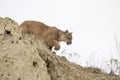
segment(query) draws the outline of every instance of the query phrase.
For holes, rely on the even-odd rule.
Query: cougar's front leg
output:
[[[46,45],[49,49],[51,52],[54,45],[53,41],[46,41]]]
[[[55,47],[54,49],[57,50],[61,49],[60,48],[60,47],[59,43],[55,40],[51,40],[53,41],[49,41],[45,42],[48,44],[46,44],[51,52],[52,50],[52,48]]]
[[[54,43],[55,48],[53,49],[58,50],[60,49],[60,47],[59,43],[55,40],[53,41]]]

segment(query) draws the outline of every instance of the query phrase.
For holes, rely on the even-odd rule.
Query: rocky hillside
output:
[[[44,45],[43,41],[40,37],[33,35],[31,35],[24,33],[17,23],[9,18],[5,17],[7,18],[0,18],[0,80],[120,80],[120,77],[118,76],[105,74],[105,73],[100,72],[100,70],[92,68],[82,68],[82,67],[69,62],[63,57],[60,57],[55,54],[54,54],[47,49]]]

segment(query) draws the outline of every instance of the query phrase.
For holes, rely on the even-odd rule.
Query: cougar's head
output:
[[[67,30],[65,31],[64,32],[61,36],[61,40],[65,42],[66,42],[67,46],[68,45],[72,44],[72,32],[70,32]]]

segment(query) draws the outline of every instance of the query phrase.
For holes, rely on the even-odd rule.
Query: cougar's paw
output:
[[[58,46],[53,49],[58,50],[60,49],[60,46]]]

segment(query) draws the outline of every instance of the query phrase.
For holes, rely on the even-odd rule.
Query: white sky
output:
[[[117,36],[117,40],[119,41],[120,35],[120,1],[118,0],[0,0],[0,16],[3,17],[9,17],[15,20],[20,23],[21,23],[25,20],[33,20],[40,21],[47,24],[51,26],[55,26],[59,28],[60,29],[65,30],[67,29],[73,32],[73,44],[67,48],[67,52],[75,52],[81,55],[81,59],[84,61],[90,60],[88,58],[92,55],[97,57],[95,58],[99,63],[102,59],[103,60],[105,61],[111,57],[119,58],[118,55],[119,55],[116,49],[115,43],[114,40],[114,36]]]

